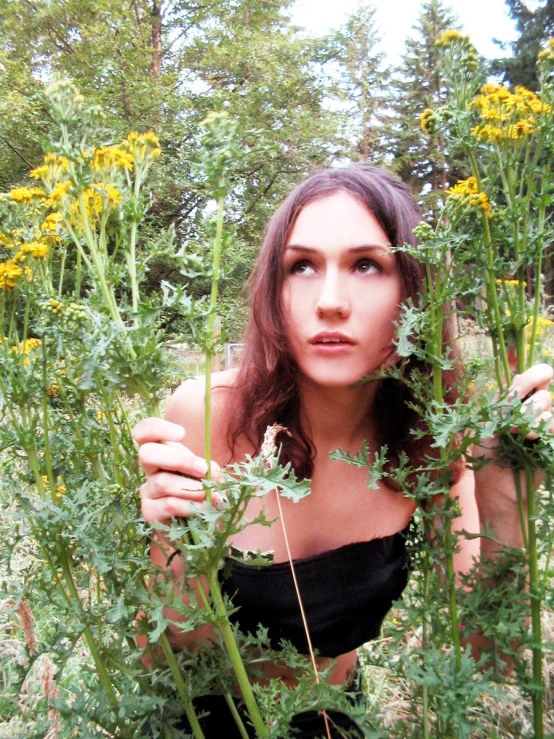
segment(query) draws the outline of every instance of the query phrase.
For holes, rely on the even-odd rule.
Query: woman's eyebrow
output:
[[[347,252],[353,254],[371,251],[381,250],[383,252],[387,253],[390,245],[374,244],[366,244],[348,248],[347,247]],[[290,244],[285,247],[285,250],[289,250],[300,251],[310,253],[318,253],[320,250],[316,248],[295,244]]]

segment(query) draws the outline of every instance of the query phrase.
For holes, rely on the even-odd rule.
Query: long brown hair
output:
[[[269,222],[262,247],[251,277],[251,312],[245,335],[245,349],[231,403],[229,439],[233,449],[240,436],[245,437],[258,451],[268,424],[280,423],[288,429],[290,436],[283,434],[279,436],[282,463],[290,462],[299,477],[310,477],[313,471],[314,447],[309,435],[301,425],[296,363],[291,354],[283,313],[282,296],[285,273],[283,254],[300,211],[309,203],[341,191],[348,192],[372,212],[393,245],[418,245],[412,231],[421,220],[419,208],[407,187],[392,175],[369,164],[357,163],[341,168],[320,170],[311,175],[290,194]],[[394,467],[402,450],[406,453],[416,465],[430,450],[430,439],[416,439],[410,430],[419,425],[417,413],[408,406],[413,396],[406,383],[387,378],[380,382],[374,407],[381,443],[388,446],[389,467]],[[403,302],[410,299],[417,305],[423,289],[424,266],[406,252],[395,252],[401,281]],[[416,366],[426,369],[412,357],[405,367],[407,373]]]

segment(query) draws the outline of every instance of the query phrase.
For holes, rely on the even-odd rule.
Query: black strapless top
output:
[[[405,544],[405,532],[364,542],[349,544],[334,550],[293,561],[313,647],[321,656],[334,657],[350,651],[379,636],[382,623],[393,602],[401,596],[408,579],[408,559]],[[272,648],[279,649],[281,640],[289,641],[301,653],[308,653],[308,647],[289,562],[284,562],[260,567],[230,559],[220,576],[222,590],[238,609],[230,618],[243,633],[255,634],[260,625],[268,629],[268,635]]]

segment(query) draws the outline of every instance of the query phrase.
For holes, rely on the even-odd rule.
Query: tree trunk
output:
[[[161,74],[162,52],[162,4],[163,0],[153,0],[152,5],[152,33],[151,37],[152,43],[152,59],[150,69],[152,78],[156,80],[160,78]]]

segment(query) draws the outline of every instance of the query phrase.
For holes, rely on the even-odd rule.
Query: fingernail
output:
[[[206,462],[202,458],[197,457],[194,462],[193,467],[194,472],[199,475],[204,476],[207,472],[208,468]]]

